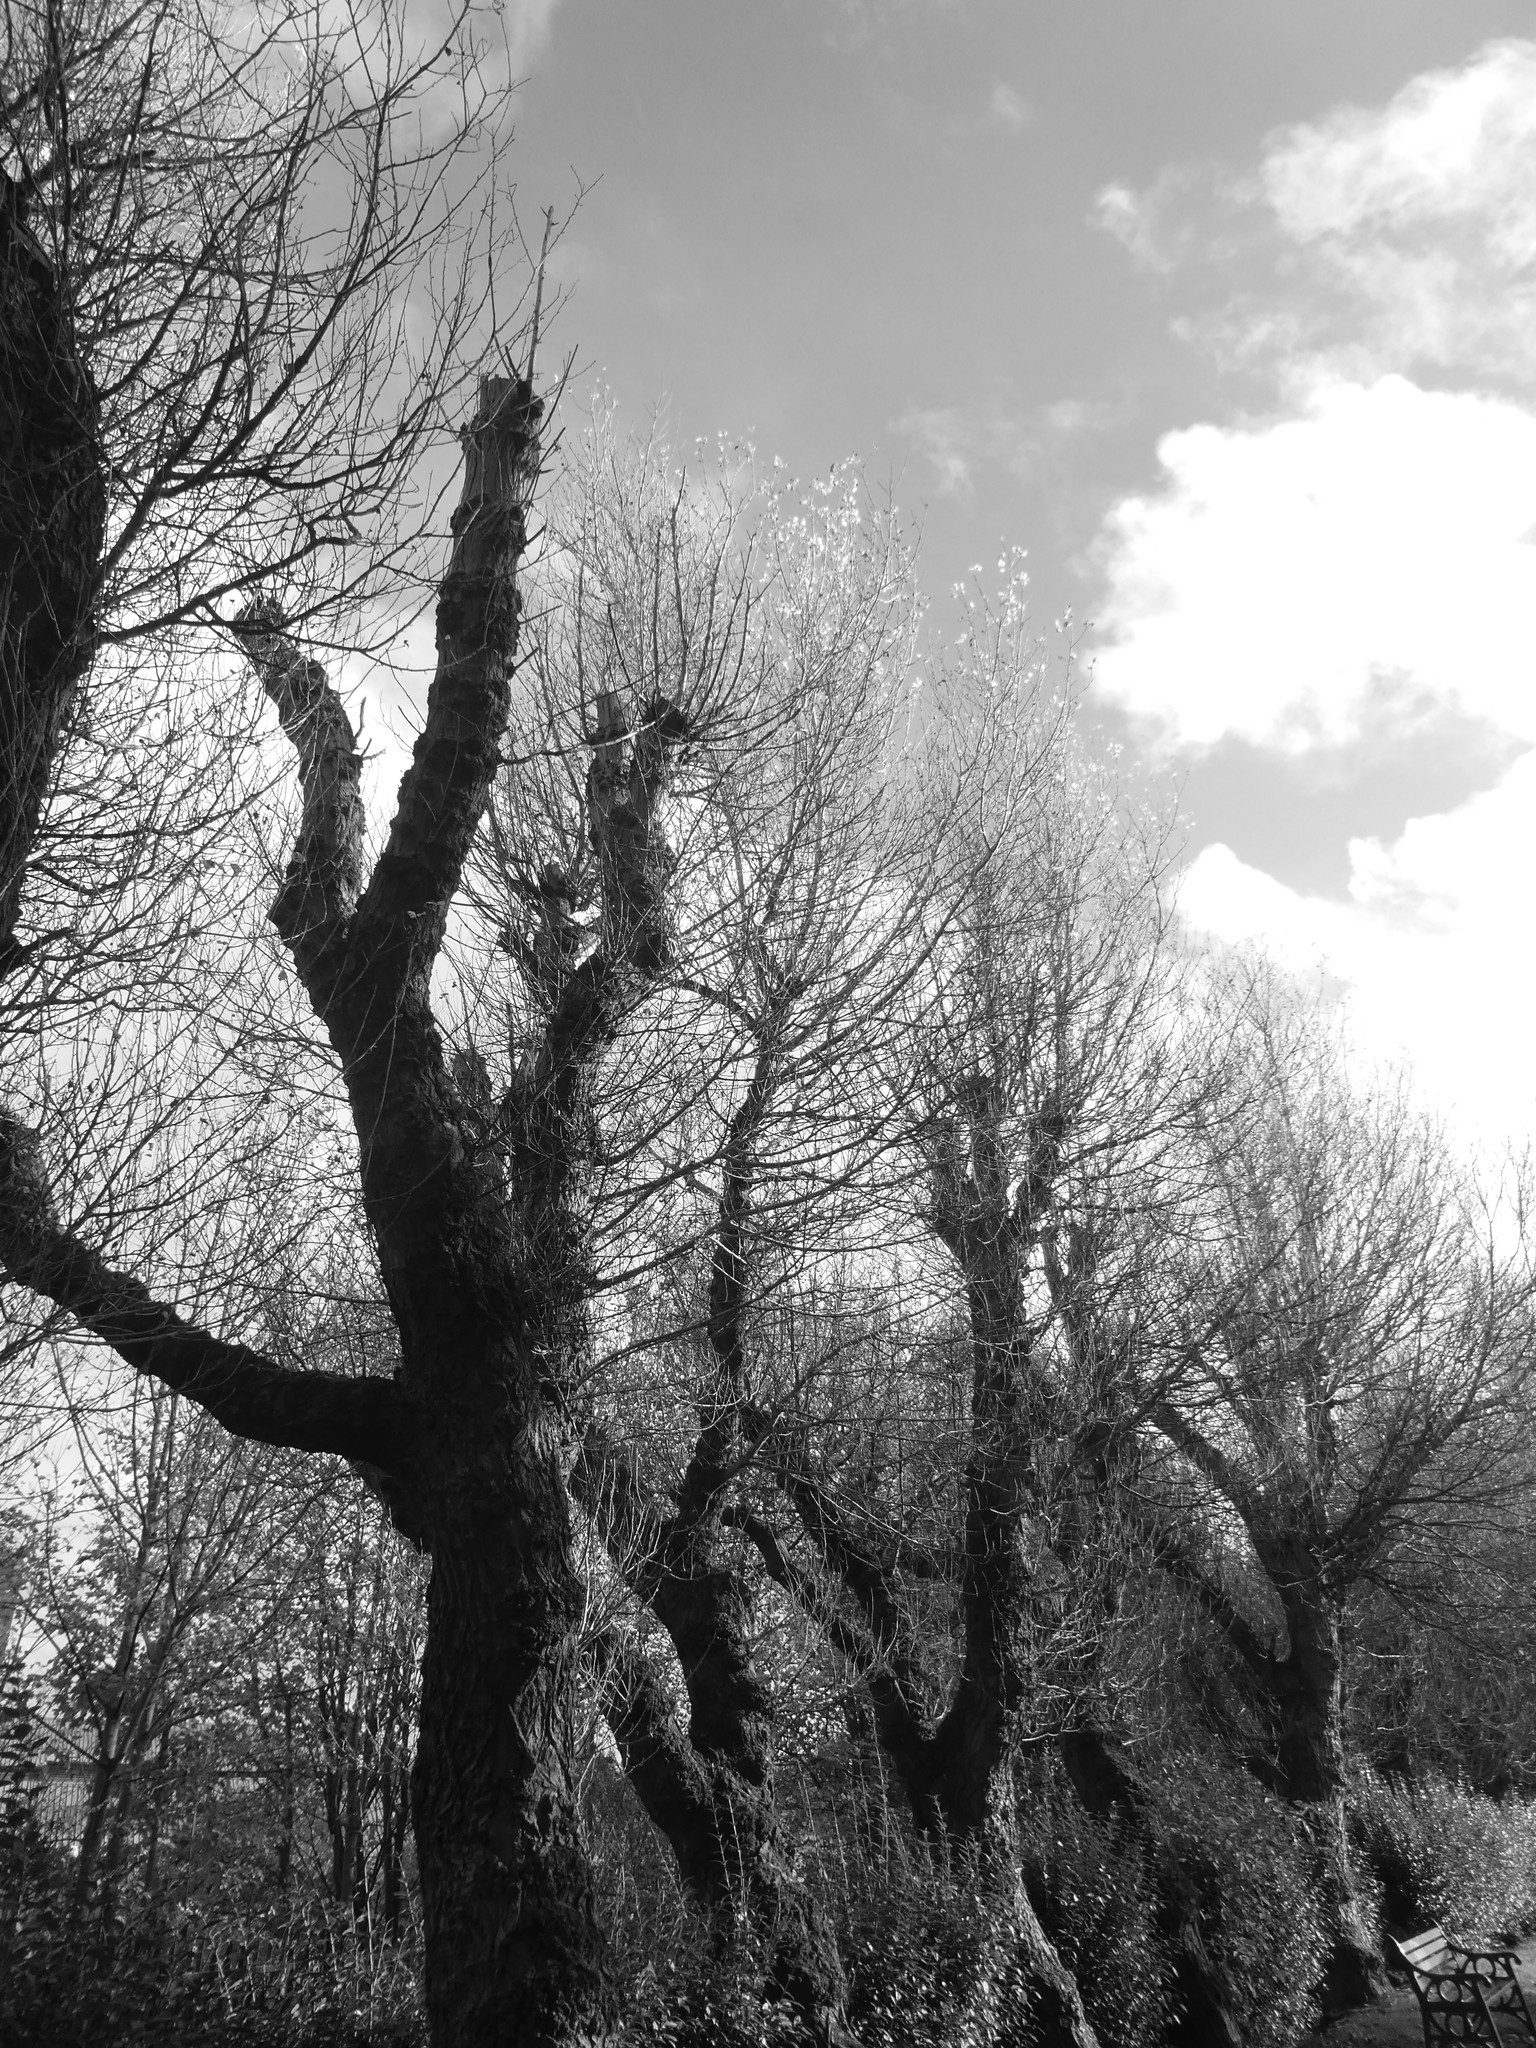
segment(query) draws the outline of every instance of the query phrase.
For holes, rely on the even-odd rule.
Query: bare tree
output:
[[[515,974],[513,1015],[549,1010],[607,917],[600,864],[605,720],[629,724],[710,656],[716,707],[680,754],[648,973],[614,998],[611,1035],[587,1045],[571,1135],[549,1158],[586,1161],[582,1181],[568,1181],[562,1244],[588,1364],[587,1426],[574,1480],[623,1585],[661,1624],[688,1714],[678,1726],[668,1676],[619,1614],[595,1642],[604,1705],[639,1796],[675,1851],[684,1880],[728,1937],[741,1918],[768,1950],[770,1984],[796,2003],[818,2039],[841,2032],[842,1972],[832,1934],[791,1869],[775,1795],[771,1693],[757,1662],[753,1592],[740,1537],[727,1532],[724,1513],[751,1448],[743,1420],[759,1388],[748,1323],[763,1293],[817,1258],[858,1149],[838,1093],[856,1068],[852,1044],[902,972],[900,937],[913,896],[890,769],[913,610],[909,560],[891,524],[846,475],[805,496],[763,489],[738,455],[677,472],[657,439],[623,444],[599,418],[550,510],[556,604],[535,637],[529,672],[552,743],[533,773],[512,773],[492,812],[493,885]],[[515,1064],[499,1117],[518,1116],[526,1064]],[[780,1248],[770,1265],[748,1256],[748,1211],[755,1231]]]
[[[1115,1506],[1106,1468],[1133,1430],[1125,1360],[1091,1351],[1069,1301],[1093,1241],[1109,1274],[1108,1231],[1134,1207],[1134,1161],[1146,1162],[1176,1122],[1183,1088],[1161,1036],[1166,1015],[1157,834],[1142,835],[1071,743],[1066,702],[1042,686],[1016,588],[995,612],[978,612],[961,671],[947,676],[950,752],[931,776],[916,966],[887,1004],[888,1026],[867,1060],[859,1108],[885,1134],[877,1209],[900,1252],[906,1309],[893,1312],[856,1251],[844,1291],[780,1317],[780,1383],[766,1378],[742,1412],[756,1471],[772,1483],[733,1509],[772,1579],[798,1603],[866,1688],[875,1731],[924,1831],[972,1854],[1012,1893],[1016,1939],[1043,2025],[1061,2040],[1090,2038],[1079,2000],[1017,1883],[1014,1774],[1023,1742],[1091,1724],[1097,1703],[1083,1695],[1084,1642],[1100,1633]],[[946,1275],[915,1231],[926,1225],[955,1266],[966,1335],[961,1346],[944,1329]]]
[[[1270,1742],[1249,1764],[1311,1822],[1334,1939],[1324,1997],[1340,2006],[1370,1996],[1380,1967],[1358,1900],[1344,1823],[1343,1628],[1350,1598],[1389,1577],[1393,1553],[1412,1533],[1456,1544],[1472,1522],[1523,1488],[1526,1466],[1513,1420],[1527,1401],[1531,1293],[1521,1203],[1501,1215],[1485,1207],[1435,1131],[1414,1110],[1403,1085],[1389,1080],[1367,1094],[1351,1084],[1338,1036],[1262,975],[1242,975],[1230,1015],[1238,1051],[1230,1112],[1206,1126],[1205,1232],[1186,1234],[1179,1257],[1181,1381],[1152,1411],[1182,1476],[1177,1508],[1155,1539],[1163,1562],[1191,1588],[1234,1649],[1268,1714]],[[1240,1552],[1215,1531],[1242,1529]]]
[[[187,1320],[104,1258],[54,1202],[46,1101],[33,1097],[40,1136],[7,1107],[0,1164],[0,1258],[9,1277],[240,1436],[358,1460],[434,1563],[414,1797],[434,2028],[444,2041],[553,2041],[601,2030],[608,2007],[576,1815],[560,1742],[580,1600],[563,1479],[561,1375],[543,1352],[537,1268],[448,1068],[431,1010],[430,974],[503,740],[518,616],[515,576],[539,462],[539,404],[525,378],[487,377],[468,434],[468,473],[438,607],[438,671],[392,830],[365,883],[359,747],[340,699],[288,630],[328,601],[350,610],[400,566],[397,532],[422,533],[409,488],[418,457],[485,332],[475,326],[488,136],[471,106],[434,150],[416,118],[428,89],[465,76],[456,39],[418,59],[397,17],[282,15],[270,29],[174,6],[110,10],[9,9],[4,359],[8,510],[34,583],[9,586],[3,698],[19,722],[5,753],[6,939],[15,934],[21,872],[75,696],[106,632],[128,642],[196,620],[230,596],[285,585],[288,609],[247,601],[236,634],[299,754],[303,821],[273,916],[339,1067],[355,1125],[363,1197],[401,1346],[399,1378],[352,1377],[292,1366]],[[399,293],[429,282],[426,361],[413,360]]]

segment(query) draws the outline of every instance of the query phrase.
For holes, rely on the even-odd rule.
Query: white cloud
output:
[[[975,436],[971,424],[958,408],[910,408],[895,421],[896,430],[914,439],[936,472],[938,495],[968,496],[972,488],[972,466]]]
[[[543,52],[548,42],[559,0],[501,0],[495,11],[501,19],[509,53],[510,67],[514,77],[521,77]]]
[[[1536,1136],[1536,1059],[1532,1058],[1529,1021],[1536,1004],[1536,911],[1527,882],[1536,858],[1536,754],[1517,761],[1497,786],[1447,814],[1411,820],[1395,842],[1353,841],[1349,901],[1344,903],[1303,896],[1241,861],[1225,845],[1205,848],[1186,873],[1180,902],[1191,925],[1233,943],[1260,941],[1292,971],[1325,970],[1346,985],[1357,1033],[1366,1045],[1409,1062],[1426,1097],[1486,1143],[1496,1145],[1507,1135]]]
[[[1257,185],[1281,235],[1315,266],[1315,283],[1342,290],[1361,340],[1401,368],[1417,363],[1510,376],[1536,376],[1536,42],[1508,40],[1488,44],[1461,68],[1416,76],[1383,110],[1342,109],[1321,122],[1297,126],[1271,140]]]
[[[995,122],[1014,133],[1022,132],[1034,119],[1034,110],[1021,95],[1005,82],[999,81],[994,85],[989,102],[989,112]]]
[[[1536,739],[1536,415],[1505,399],[1424,390],[1393,375],[1366,386],[1331,381],[1316,388],[1299,414],[1252,426],[1201,425],[1167,435],[1158,449],[1167,481],[1159,492],[1120,501],[1099,540],[1107,593],[1098,618],[1107,643],[1097,657],[1098,685],[1134,713],[1157,721],[1170,744],[1209,744],[1227,734],[1298,753],[1314,742],[1352,738],[1385,680],[1405,703],[1418,696]]]
[[[1231,366],[1290,374],[1324,368],[1366,379],[1389,370],[1447,372],[1479,381],[1536,383],[1536,40],[1508,39],[1486,44],[1463,65],[1414,77],[1384,108],[1343,107],[1269,136],[1257,165],[1238,174],[1212,165],[1172,164],[1142,189],[1111,183],[1098,196],[1093,217],[1144,269],[1183,277],[1203,300],[1175,324]]]
[[[1536,741],[1536,40],[1487,43],[1462,66],[1419,75],[1380,109],[1345,108],[1271,136],[1254,168],[1236,176],[1173,165],[1141,192],[1113,186],[1100,196],[1098,218],[1140,264],[1175,281],[1179,332],[1268,388],[1269,416],[1195,425],[1164,437],[1160,485],[1114,506],[1098,540],[1105,590],[1098,686],[1157,727],[1168,749],[1209,746],[1227,735],[1289,754],[1366,739],[1383,715],[1466,718]],[[1357,1030],[1367,1043],[1410,1059],[1426,1091],[1495,1140],[1509,1128],[1536,1137],[1536,1075],[1527,1022],[1536,1009],[1536,753],[1465,804],[1408,822],[1395,839],[1351,841],[1348,899],[1309,898],[1214,845],[1191,863],[1183,897],[1190,922],[1229,940],[1259,940],[1296,969],[1324,965],[1349,988]]]
[[[1180,166],[1167,168],[1152,186],[1140,192],[1119,181],[1105,186],[1096,196],[1091,218],[1098,227],[1121,243],[1139,267],[1159,274],[1171,271],[1188,245],[1187,235],[1170,225],[1172,215],[1189,191],[1190,177]]]
[[[1486,45],[1464,68],[1420,74],[1382,110],[1344,108],[1321,122],[1300,124],[1273,139],[1261,172],[1262,189],[1286,233],[1300,242],[1387,225],[1490,225],[1503,254],[1531,254],[1536,177],[1530,154],[1536,142],[1536,42],[1509,40]]]

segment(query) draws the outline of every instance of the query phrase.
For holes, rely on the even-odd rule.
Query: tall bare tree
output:
[[[392,829],[367,872],[356,733],[338,695],[289,627],[374,594],[422,526],[410,499],[417,462],[484,334],[475,291],[495,120],[417,121],[429,91],[465,79],[457,35],[421,55],[392,15],[208,17],[193,6],[72,8],[8,8],[3,361],[7,518],[16,521],[5,637],[4,937],[15,939],[42,800],[82,690],[122,680],[101,646],[187,626],[234,597],[282,586],[287,598],[245,597],[233,631],[298,754],[303,803],[297,839],[272,915],[338,1065],[356,1132],[358,1174],[403,1360],[398,1378],[352,1377],[291,1365],[190,1321],[102,1255],[54,1200],[46,1092],[11,1067],[0,1139],[0,1259],[8,1277],[239,1435],[360,1462],[434,1564],[414,1795],[434,2030],[443,2041],[557,2041],[601,2031],[609,2007],[560,1729],[581,1602],[561,1465],[564,1393],[546,1351],[537,1259],[451,1074],[431,1011],[430,975],[503,742],[519,607],[515,578],[539,464],[539,404],[526,378],[487,376],[467,432],[467,473],[438,604],[438,670]],[[646,916],[624,892],[635,876],[618,789],[608,850],[623,944],[643,948]],[[424,290],[426,359],[414,358],[400,293]]]
[[[1179,1382],[1152,1409],[1183,1482],[1154,1546],[1223,1630],[1268,1714],[1268,1743],[1248,1760],[1264,1781],[1296,1806],[1315,1834],[1333,1945],[1323,1995],[1337,2006],[1370,1996],[1381,1969],[1359,1901],[1344,1821],[1344,1621],[1352,1596],[1390,1578],[1394,1550],[1432,1530],[1449,1546],[1500,1503],[1508,1514],[1525,1487],[1526,1465],[1514,1420],[1528,1400],[1531,1285],[1521,1194],[1503,1213],[1487,1205],[1398,1081],[1364,1091],[1351,1081],[1339,1035],[1266,974],[1240,973],[1228,1013],[1238,1055],[1229,1072],[1230,1108],[1204,1127],[1203,1228],[1180,1242]],[[1240,1551],[1214,1532],[1235,1525],[1244,1532]]]

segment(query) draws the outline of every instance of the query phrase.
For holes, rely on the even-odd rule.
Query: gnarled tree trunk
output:
[[[15,933],[26,869],[47,789],[79,683],[94,653],[94,610],[105,528],[106,493],[97,396],[77,349],[69,305],[52,265],[26,224],[23,188],[0,170],[0,433],[0,979],[24,957]]]
[[[1345,1813],[1345,1761],[1342,1725],[1342,1659],[1339,1616],[1323,1591],[1302,1581],[1282,1592],[1290,1641],[1287,1657],[1273,1660],[1270,1686],[1276,1712],[1281,1790],[1304,1817],[1314,1848],[1319,1891],[1326,1915],[1330,1949],[1321,1992],[1325,2010],[1345,2010],[1381,1996],[1385,1988],[1385,1973],[1362,1907],[1353,1869]]]

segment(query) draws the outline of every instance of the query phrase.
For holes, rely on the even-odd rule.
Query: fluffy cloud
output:
[[[1386,370],[1433,372],[1528,389],[1536,385],[1536,42],[1510,39],[1486,44],[1461,68],[1414,77],[1384,108],[1346,107],[1271,135],[1256,166],[1238,175],[1209,166],[1171,164],[1141,190],[1114,183],[1098,194],[1094,218],[1144,269],[1183,279],[1190,299],[1178,326],[1230,367],[1267,370],[1287,380],[1329,371],[1365,380]]]
[[[935,472],[937,494],[969,497],[972,490],[972,472],[976,449],[975,427],[957,407],[908,408],[893,424],[898,432],[911,438]]]
[[[1341,295],[1332,312],[1355,327],[1353,341],[1405,366],[1410,362],[1529,379],[1536,368],[1536,42],[1509,40],[1487,44],[1465,67],[1415,77],[1383,110],[1345,109],[1272,138],[1256,186],[1283,240],[1311,261],[1314,285],[1332,284]]]
[[[1032,123],[1034,116],[1032,107],[1017,91],[1005,82],[995,82],[989,101],[989,114],[994,122],[1013,133],[1021,132]]]
[[[1112,511],[1099,541],[1106,593],[1098,618],[1107,643],[1097,657],[1098,686],[1134,713],[1157,722],[1168,745],[1210,744],[1226,733],[1291,751],[1352,736],[1381,682],[1536,739],[1536,416],[1507,399],[1423,390],[1395,375],[1366,386],[1328,381],[1314,388],[1300,413],[1258,425],[1194,427],[1167,435],[1158,449],[1166,480],[1158,493],[1124,499]]]
[[[1188,922],[1231,943],[1260,942],[1294,972],[1324,971],[1346,987],[1359,1038],[1379,1053],[1408,1061],[1430,1103],[1493,1146],[1508,1135],[1536,1139],[1536,1059],[1532,1058],[1529,1021],[1536,1008],[1536,910],[1527,881],[1536,863],[1536,756],[1526,756],[1496,786],[1450,813],[1411,820],[1396,841],[1353,841],[1349,901],[1342,903],[1301,895],[1241,861],[1225,845],[1205,848],[1185,874],[1181,902]]]
[[[1486,44],[1461,67],[1416,77],[1381,109],[1344,108],[1271,137],[1253,171],[1230,177],[1173,166],[1142,192],[1112,186],[1099,199],[1099,222],[1183,296],[1181,331],[1268,388],[1262,415],[1195,425],[1163,438],[1159,487],[1113,507],[1097,546],[1104,587],[1098,686],[1146,722],[1174,755],[1234,737],[1293,757],[1361,739],[1388,701],[1406,716],[1461,718],[1536,742],[1536,41]],[[1351,840],[1345,900],[1305,896],[1217,845],[1204,848],[1184,878],[1184,911],[1193,924],[1229,940],[1260,940],[1296,969],[1324,967],[1349,988],[1356,1025],[1369,1044],[1411,1060],[1427,1093],[1494,1140],[1510,1129],[1536,1136],[1536,1076],[1527,1021],[1536,1009],[1536,923],[1527,882],[1536,865],[1536,754],[1527,754],[1471,800],[1409,821],[1394,838]]]

